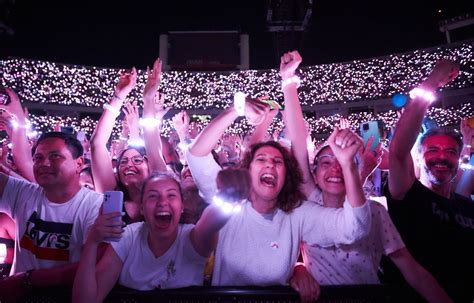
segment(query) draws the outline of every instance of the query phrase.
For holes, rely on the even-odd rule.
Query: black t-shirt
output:
[[[406,246],[415,259],[426,269],[443,285],[447,285],[474,281],[474,252],[472,248],[474,244],[474,204],[471,200],[454,193],[450,199],[440,196],[424,186],[420,181],[416,180],[406,195],[404,199],[399,201],[391,198],[387,185],[385,189],[385,195],[387,196],[389,213]],[[396,280],[395,276],[390,277],[392,270],[383,268],[385,278],[390,281]],[[474,289],[474,283],[470,286]]]

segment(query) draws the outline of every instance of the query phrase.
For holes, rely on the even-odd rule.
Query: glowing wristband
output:
[[[25,124],[23,125],[19,123],[16,119],[12,118],[10,121],[12,128],[16,129],[18,128],[29,129],[27,130],[31,129],[31,122],[29,120],[25,119]]]
[[[461,163],[459,166],[460,169],[465,170],[472,170],[474,169],[473,165],[472,165],[468,163]]]
[[[129,146],[140,147],[144,147],[145,145],[144,140],[140,139],[136,139],[134,140],[128,140],[128,144]]]
[[[436,99],[434,93],[430,91],[418,87],[413,89],[409,92],[409,95],[412,100],[413,99],[417,98],[421,98],[428,102],[432,103]]]
[[[186,140],[184,141],[180,141],[177,146],[181,151],[183,151],[187,150],[190,144],[191,144],[190,140]],[[185,142],[188,141],[190,142]]]
[[[247,95],[241,92],[237,92],[234,96],[234,107],[236,111],[239,116],[244,116],[245,114],[245,105],[246,101],[245,100],[247,96]]]
[[[120,114],[120,110],[117,109],[108,103],[106,103],[103,105],[103,109],[105,110],[109,110],[109,111],[117,116]]]
[[[161,120],[154,118],[141,118],[139,121],[139,125],[146,128],[150,128],[159,127],[161,124]]]
[[[214,196],[212,200],[213,200],[213,203],[221,209],[223,213],[228,214],[233,213],[237,213],[241,211],[241,204],[239,203],[232,203],[225,201],[221,198],[217,196]]]
[[[300,87],[301,82],[300,78],[296,75],[293,76],[282,81],[281,85],[283,89],[290,84],[295,83],[296,83],[298,89],[299,85]]]

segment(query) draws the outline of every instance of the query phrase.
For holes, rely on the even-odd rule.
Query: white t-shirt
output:
[[[352,244],[346,245],[336,245],[329,247],[321,247],[317,245],[309,245],[305,242],[303,256],[307,267],[315,279],[322,285],[365,284],[380,284],[377,274],[382,255],[387,255],[405,247],[405,246],[398,232],[394,226],[385,208],[377,202],[373,201],[368,201],[372,214],[372,227],[368,236]],[[316,203],[322,205],[322,199],[316,199]]]
[[[37,184],[9,177],[0,201],[0,211],[4,211],[14,219],[16,223],[15,258],[13,273],[26,271],[30,269],[50,268],[79,261],[82,247],[90,227],[94,223],[104,196],[82,187],[71,200],[64,203],[55,203],[48,200],[45,195],[42,188]]]
[[[190,224],[179,225],[177,238],[165,254],[157,258],[150,249],[148,243],[148,229],[145,222],[138,222],[127,226],[119,242],[112,242],[111,244],[114,250],[122,261],[123,265],[118,284],[138,290],[152,290],[156,288],[166,289],[171,288],[179,288],[193,286],[199,286],[203,284],[204,267],[207,259],[196,252],[190,240],[190,233],[194,226]]]
[[[367,234],[370,229],[370,209],[367,205],[357,208],[352,208],[347,202],[342,209],[329,209],[307,201],[290,213],[286,213],[278,208],[271,220],[265,218],[253,208],[250,202],[246,201],[242,206],[242,210],[233,216],[219,232],[219,239],[216,251],[212,285],[286,285],[291,275],[298,256],[300,241],[305,241],[311,244],[318,244],[322,246],[332,246],[338,243],[352,243]],[[205,197],[213,197],[210,189],[215,188],[215,179],[210,179],[218,173],[209,171],[217,166],[211,164],[213,156],[197,157],[188,152],[186,154],[188,164],[198,187]],[[204,191],[199,185],[205,184]]]

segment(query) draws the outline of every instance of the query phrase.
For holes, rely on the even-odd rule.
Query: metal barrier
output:
[[[281,286],[274,287],[195,287],[169,290],[137,291],[118,287],[113,290],[106,299],[105,302],[120,302],[124,303],[141,302],[195,303],[222,303],[226,302],[237,303],[288,303],[299,302],[299,297],[297,293],[289,287]],[[381,302],[423,302],[417,294],[411,289],[407,287],[397,286],[369,285],[356,285],[354,286],[325,286],[321,287],[321,295],[318,302],[356,303]],[[68,288],[46,288],[44,289],[36,289],[25,298],[22,302],[28,303],[71,302],[71,290]]]

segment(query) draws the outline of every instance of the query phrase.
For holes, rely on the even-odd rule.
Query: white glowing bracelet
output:
[[[466,163],[461,163],[459,166],[460,169],[465,170],[473,170],[473,168],[474,168],[472,164]]]
[[[423,99],[428,102],[432,103],[436,99],[434,93],[430,91],[418,87],[413,89],[409,92],[410,99],[414,99],[418,97]]]
[[[247,96],[246,94],[241,92],[237,92],[234,96],[234,107],[236,111],[239,116],[244,116],[245,114],[245,105],[246,101],[245,101]]]
[[[300,78],[296,75],[293,76],[282,81],[281,86],[282,86],[282,90],[287,86],[290,84],[295,83],[296,83],[298,89],[299,85],[300,87],[301,82]]]
[[[220,208],[223,212],[223,213],[228,214],[233,213],[237,213],[241,211],[241,204],[239,203],[230,203],[217,196],[214,196],[213,199],[213,203]]]
[[[28,130],[32,129],[31,128],[31,122],[29,120],[25,119],[25,124],[23,125],[19,123],[16,119],[12,118],[10,121],[12,128],[16,129],[18,128],[22,128]]]
[[[105,110],[109,110],[109,111],[117,116],[120,115],[120,111],[121,110],[117,109],[108,103],[104,103],[103,108]]]
[[[158,127],[161,125],[161,121],[160,119],[152,118],[141,118],[139,121],[139,125],[146,128],[151,128]]]
[[[144,147],[145,145],[145,143],[143,139],[137,139],[133,140],[129,139],[127,143],[128,143],[129,146],[140,147]]]

